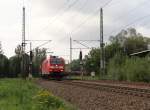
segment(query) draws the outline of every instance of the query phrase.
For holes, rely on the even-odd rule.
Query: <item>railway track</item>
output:
[[[61,80],[63,81],[49,80],[37,79],[36,81],[36,85],[37,84],[44,89],[50,90],[53,94],[71,103],[76,106],[82,110],[128,110],[150,110],[150,99],[149,95],[150,91],[149,90],[150,87],[138,85],[134,86],[129,84],[124,84],[120,83],[120,84],[106,82],[104,81],[91,81],[71,80]],[[129,87],[129,88],[127,87],[128,85]]]
[[[81,87],[92,89],[94,89],[104,91],[117,93],[119,94],[130,95],[139,97],[150,98],[150,88],[148,89],[143,88],[131,87],[121,85],[111,84],[108,83],[108,84],[94,82],[82,81],[61,81],[58,83],[61,83],[67,85],[71,85]]]

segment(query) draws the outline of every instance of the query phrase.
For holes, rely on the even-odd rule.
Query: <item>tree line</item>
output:
[[[0,77],[16,77],[20,76],[25,75],[24,77],[26,77],[28,75],[29,71],[30,57],[29,53],[26,53],[24,56],[25,62],[24,73],[21,72],[23,72],[22,69],[22,50],[21,45],[18,45],[15,49],[15,55],[9,58],[8,58],[4,55],[4,51],[3,53],[1,42],[0,45]],[[34,56],[32,60],[32,72],[34,76],[38,76],[40,72],[40,66],[42,62],[46,57],[46,50],[45,48],[39,49],[41,48],[36,48],[33,52],[33,56]]]
[[[105,45],[104,49],[105,51],[105,56],[106,74],[104,75],[101,74],[99,70],[100,64],[100,51],[101,53],[100,48],[94,48],[85,56],[83,60],[84,64],[84,69],[85,73],[90,73],[93,71],[95,71],[98,76],[104,77],[107,79],[119,80],[138,81],[145,81],[149,82],[150,80],[150,69],[147,68],[150,68],[150,54],[144,57],[131,57],[130,54],[137,52],[143,51],[148,49],[148,45],[150,42],[150,38],[144,36],[136,31],[136,29],[132,28],[128,28],[127,30],[123,30],[116,35],[114,36],[110,36],[109,40],[109,44]],[[75,60],[73,60],[71,66],[72,64],[72,70],[75,71],[80,71],[80,68],[79,59]]]

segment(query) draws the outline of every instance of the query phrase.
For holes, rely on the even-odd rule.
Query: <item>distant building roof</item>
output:
[[[130,54],[130,56],[136,56],[143,57],[147,55],[149,52],[150,54],[150,50],[146,50],[142,51]]]

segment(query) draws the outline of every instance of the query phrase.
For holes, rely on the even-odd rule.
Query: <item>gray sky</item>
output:
[[[26,8],[26,39],[52,40],[52,42],[44,46],[54,52],[53,56],[54,55],[60,55],[68,59],[69,51],[69,39],[70,35],[74,40],[99,40],[99,8],[106,4],[109,0],[24,0],[24,4]],[[136,27],[137,31],[141,33],[145,36],[150,36],[150,30],[149,32],[150,22],[149,24],[150,16],[150,11],[149,13],[150,5],[150,0],[112,0],[104,9],[104,38],[107,43],[109,35],[114,35],[122,29],[130,27]],[[22,12],[23,0],[0,0],[0,41],[2,41],[2,44],[5,55],[9,57],[14,55],[14,50],[17,45],[21,43],[22,25]],[[99,46],[98,42],[85,42],[90,46]],[[79,50],[73,50],[73,58],[78,58]],[[39,45],[44,42],[33,42],[33,48]],[[75,47],[83,47],[74,42],[73,45]],[[88,50],[82,52],[87,55]],[[28,44],[26,51],[30,50]]]

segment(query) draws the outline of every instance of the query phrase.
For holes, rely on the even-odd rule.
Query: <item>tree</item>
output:
[[[71,63],[71,70],[74,71],[80,71],[80,60],[78,58],[77,60],[73,60]]]
[[[139,32],[138,34],[134,28],[129,28],[129,29],[121,31],[120,33],[115,36],[112,36],[110,40],[111,40],[111,44],[105,47],[107,51],[106,52],[111,54],[112,55],[108,55],[110,59],[108,62],[107,71],[108,69],[108,78],[118,80],[138,81],[144,81],[149,82],[150,80],[149,75],[150,77],[149,70],[144,68],[148,68],[149,64],[148,58],[135,58],[125,56],[128,55],[128,56],[132,53],[133,53],[145,50],[147,49],[147,46],[150,41],[150,39],[142,36]],[[115,48],[118,48],[117,50],[120,50],[115,52]],[[117,44],[117,47],[116,46]]]
[[[4,77],[8,75],[9,69],[9,62],[8,58],[4,55],[3,56],[3,52],[1,42],[0,43],[0,77]]]
[[[127,30],[123,30],[120,32],[115,36],[111,36],[110,39],[111,44],[119,44],[121,48],[122,48],[125,53],[126,51],[126,55],[127,53],[128,55],[132,53],[144,50],[148,49],[147,48],[148,43],[150,40],[144,37],[139,33],[137,33],[136,29],[132,28],[128,28]]]
[[[106,61],[105,63],[107,67],[109,63],[112,58],[114,58],[115,55],[119,53],[121,56],[125,56],[131,54],[131,53],[140,51],[145,50],[147,49],[147,45],[150,40],[145,38],[146,37],[143,37],[139,32],[138,34],[134,28],[128,28],[127,30],[123,30],[120,32],[115,36],[111,36],[109,40],[110,40],[110,43],[104,47],[105,53],[105,61]],[[95,72],[99,73],[100,59],[100,49],[98,48],[94,48],[94,50],[93,48],[85,58],[85,67],[87,72],[90,72],[94,70]]]
[[[36,48],[34,52],[32,53],[34,54],[33,61],[33,72],[35,75],[39,75],[37,74],[40,73],[41,69],[40,71],[40,67],[42,62],[46,57],[46,50],[48,49],[42,48],[43,49]]]
[[[16,55],[21,56],[22,50],[22,49],[21,45],[18,45],[15,49],[15,53]]]
[[[0,54],[3,54],[2,45],[0,40]]]
[[[4,77],[8,76],[9,70],[9,61],[7,57],[5,55],[1,54],[0,55],[0,77]]]
[[[10,73],[9,71],[9,77],[17,77],[21,72],[21,57],[18,57],[18,55],[16,55],[9,58],[9,69]]]
[[[96,71],[94,72],[99,73],[100,61],[100,49],[98,48],[94,48],[89,52],[88,56],[86,56],[84,60],[85,60],[85,64],[84,67],[86,71],[86,72],[90,73],[92,71]]]
[[[142,36],[133,36],[128,38],[127,38],[124,44],[125,50],[127,54],[129,54],[141,51],[146,50],[148,45],[147,43]]]
[[[10,70],[9,75],[11,77],[19,77],[17,76],[27,77],[29,72],[29,55],[28,54],[24,54],[24,70],[23,72],[22,59],[22,49],[21,45],[18,45],[15,49],[15,55],[11,57],[10,56],[9,63],[10,63],[9,66],[9,72]]]

